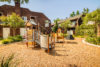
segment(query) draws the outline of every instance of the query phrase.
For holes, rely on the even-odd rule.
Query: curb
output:
[[[100,48],[100,46],[99,45],[91,44],[85,41],[85,39],[82,40],[83,43],[91,46],[98,47]]]

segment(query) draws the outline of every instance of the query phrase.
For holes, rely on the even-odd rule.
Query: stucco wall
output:
[[[6,37],[10,36],[10,28],[3,28],[3,38],[8,38]]]

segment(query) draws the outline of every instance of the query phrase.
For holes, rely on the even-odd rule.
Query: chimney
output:
[[[19,15],[20,17],[21,14],[20,3],[21,2],[15,1],[15,13]]]

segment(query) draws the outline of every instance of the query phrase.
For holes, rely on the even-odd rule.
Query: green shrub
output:
[[[4,39],[0,37],[0,40]]]
[[[22,36],[18,35],[15,37],[22,39]]]
[[[60,36],[62,36],[66,37],[68,35],[65,33],[60,33]]]
[[[97,39],[92,37],[88,37],[87,36],[86,41],[93,44],[97,44],[96,40]]]
[[[11,39],[15,42],[22,41],[23,37],[22,39],[22,36],[18,35],[16,36],[11,36],[7,38],[10,39]]]
[[[100,37],[97,37],[97,44],[100,45]]]
[[[75,31],[75,35],[78,36],[84,36],[95,37],[96,36],[95,27],[94,25],[87,25],[83,24],[81,25],[77,27],[76,27]]]
[[[14,37],[10,36],[6,39],[10,39],[14,41],[15,41]]]
[[[73,37],[85,38],[84,37],[84,36],[77,35],[73,35]]]
[[[87,36],[86,41],[90,43],[94,44],[98,45],[96,44],[100,45],[100,37],[88,37]]]
[[[22,41],[22,38],[14,37],[14,41],[17,42]]]
[[[2,39],[2,44],[6,44],[11,43],[14,41],[11,39],[4,39],[3,41]]]
[[[6,44],[14,42],[18,42],[23,40],[21,36],[17,35],[18,36],[10,36],[6,39],[2,40],[2,44]]]

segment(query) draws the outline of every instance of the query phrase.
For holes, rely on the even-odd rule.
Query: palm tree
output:
[[[15,2],[22,3],[20,4],[27,3],[29,2],[29,0],[13,0]],[[4,0],[0,0],[0,2],[6,2],[11,3],[12,0]]]

